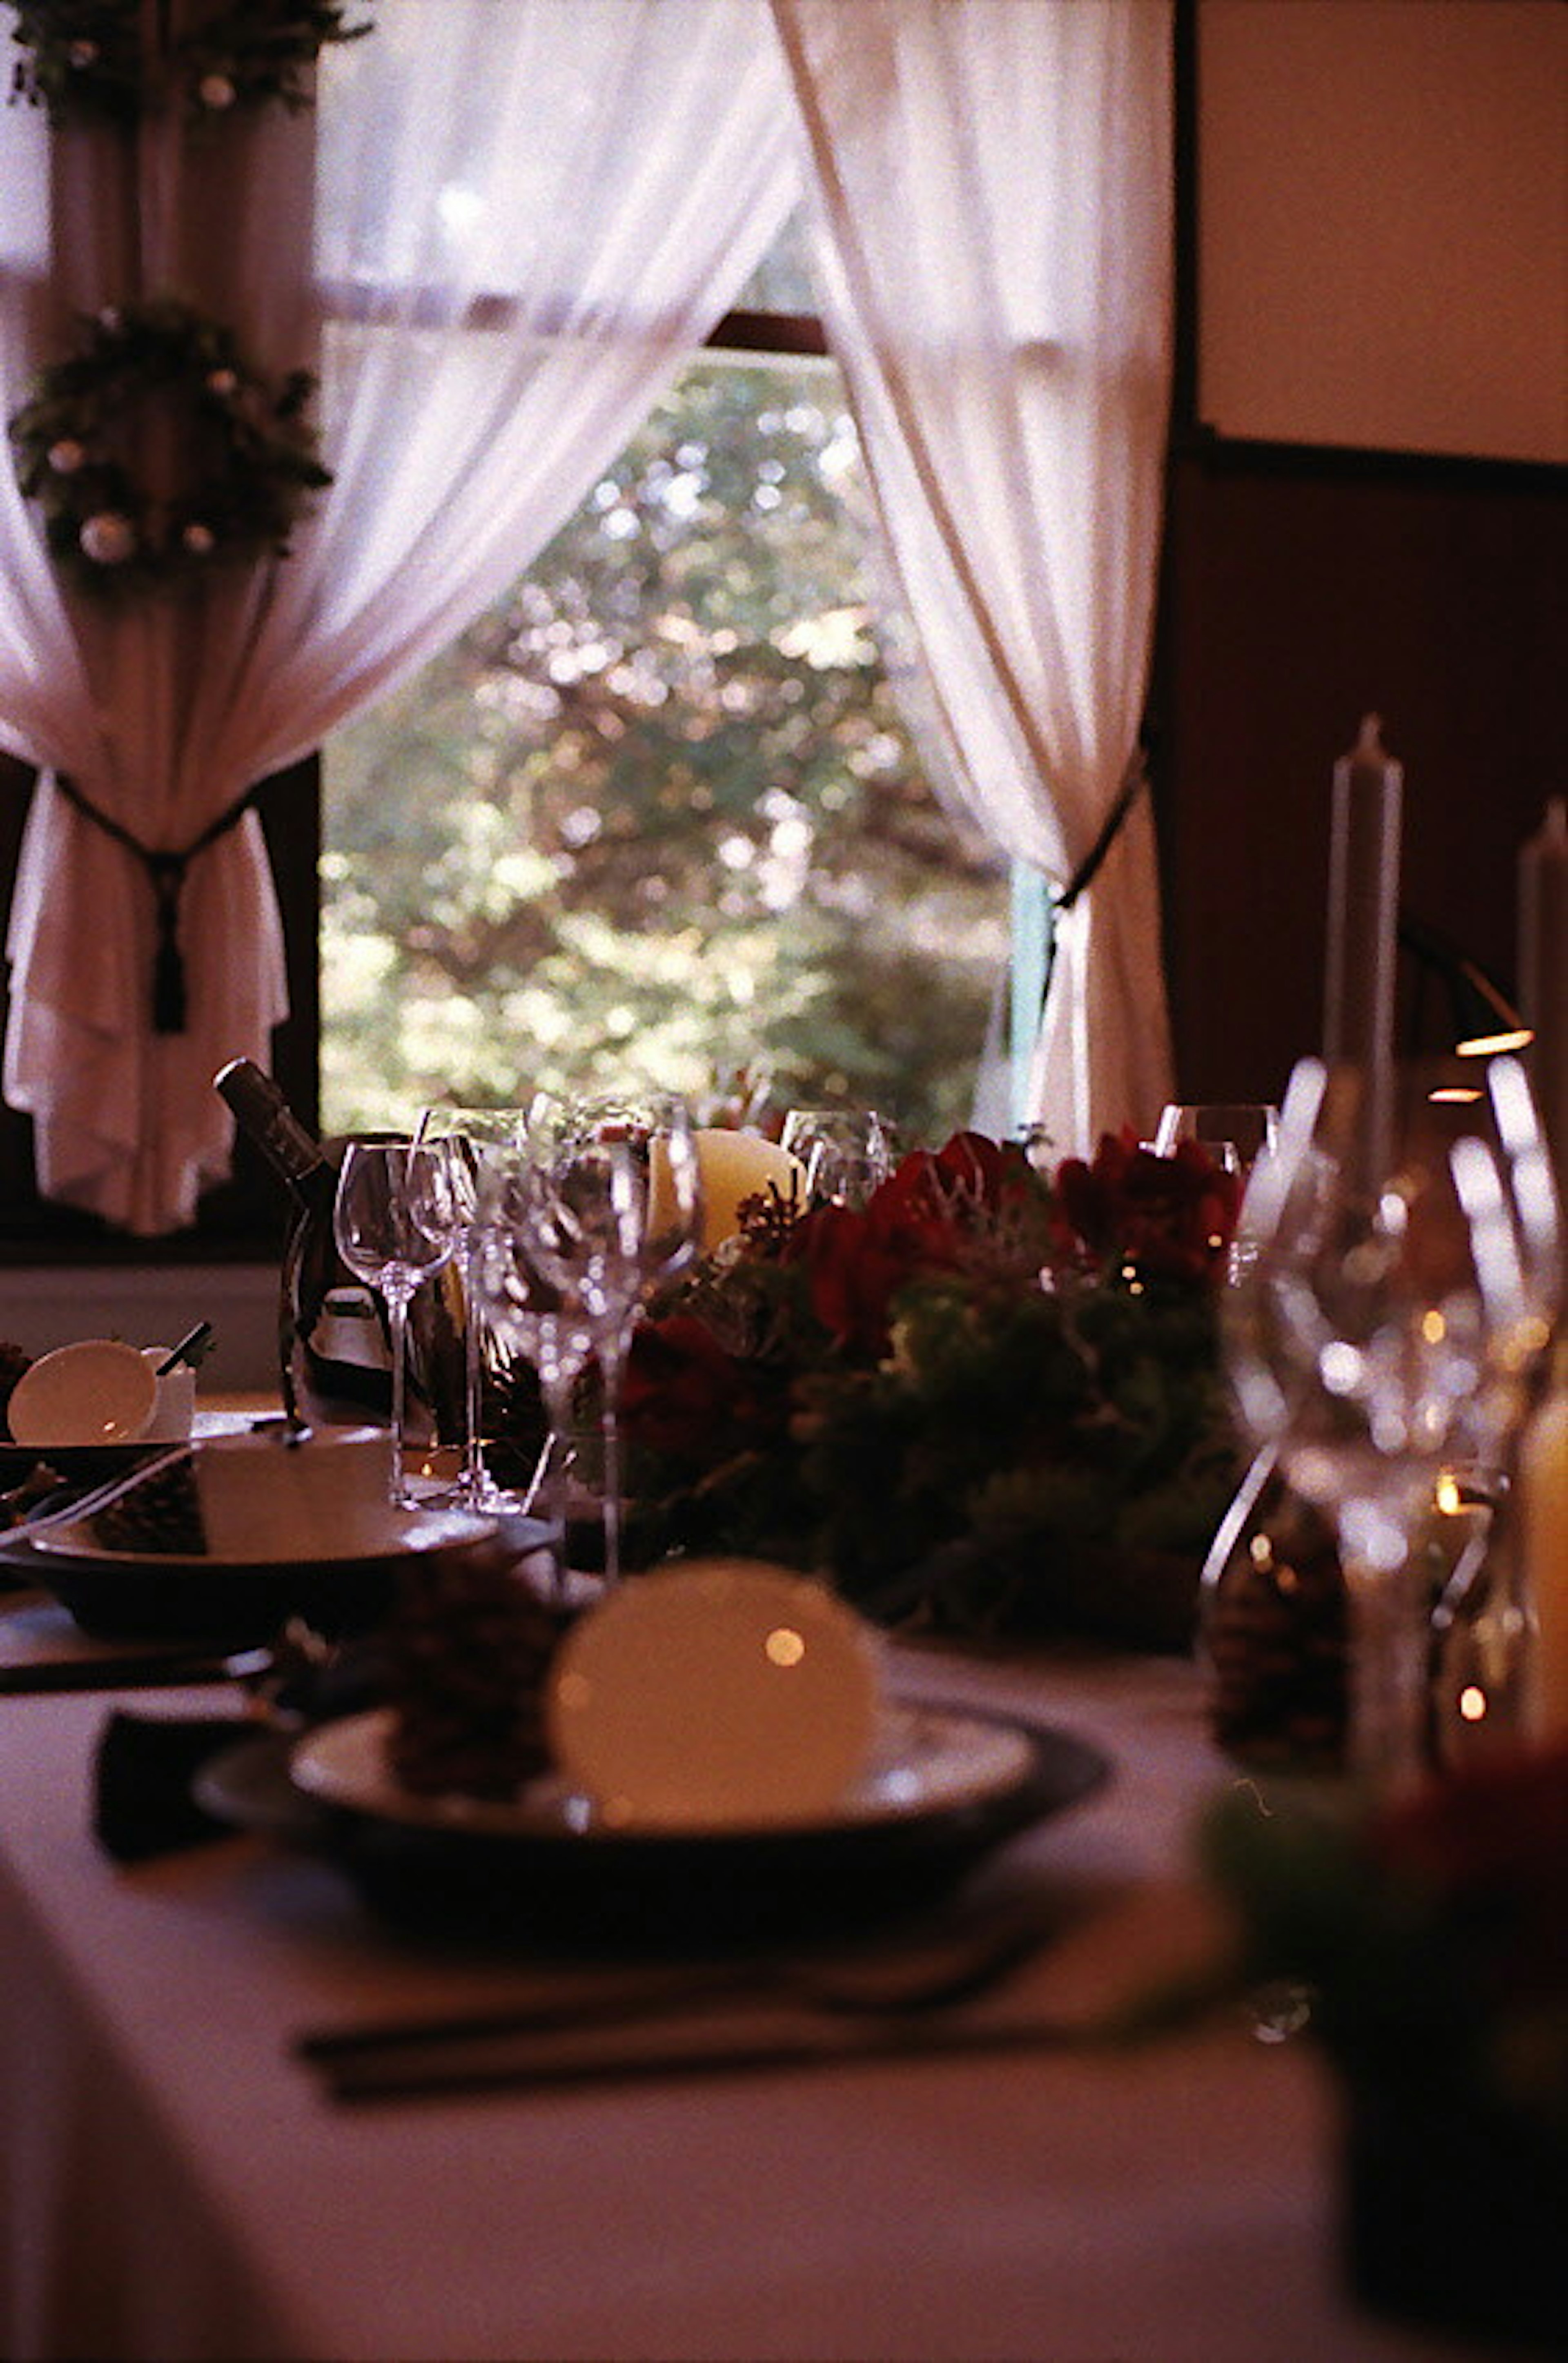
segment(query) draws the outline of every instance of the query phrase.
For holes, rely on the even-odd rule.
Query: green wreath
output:
[[[323,46],[361,39],[373,28],[369,19],[349,26],[344,0],[217,0],[187,28],[144,50],[141,0],[13,0],[17,23],[13,38],[25,52],[13,74],[12,96],[45,106],[55,125],[79,120],[133,125],[142,113],[178,104],[193,121],[212,121],[237,108],[279,104],[295,112],[310,104],[309,74]]]
[[[77,587],[100,595],[180,588],[206,578],[216,567],[288,554],[291,531],[309,509],[310,494],[331,483],[304,414],[316,380],[303,370],[272,383],[248,364],[230,328],[176,298],[162,297],[109,309],[84,320],[80,349],[41,372],[34,394],[8,422],[18,483],[42,510],[48,547],[60,571]],[[154,482],[148,451],[159,452],[169,482]]]

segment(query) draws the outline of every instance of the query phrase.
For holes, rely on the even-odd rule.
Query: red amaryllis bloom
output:
[[[1102,1137],[1092,1165],[1073,1157],[1062,1161],[1056,1173],[1058,1245],[1065,1260],[1094,1271],[1128,1270],[1140,1279],[1201,1280],[1221,1276],[1234,1227],[1239,1192],[1235,1177],[1217,1168],[1199,1144],[1184,1140],[1166,1158],[1141,1147],[1129,1129]]]
[[[646,1449],[700,1465],[782,1433],[786,1412],[784,1392],[757,1365],[730,1355],[702,1319],[679,1312],[640,1326],[634,1337],[626,1373],[622,1409],[629,1438]]]

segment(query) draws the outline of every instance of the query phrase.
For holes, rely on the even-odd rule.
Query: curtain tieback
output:
[[[1071,909],[1094,882],[1148,779],[1141,755],[1136,755],[1129,765],[1121,786],[1091,848],[1052,904],[1054,913]]]
[[[1139,749],[1131,759],[1121,785],[1091,847],[1061,892],[1051,898],[1050,909],[1051,919],[1071,910],[1093,884],[1125,824],[1139,795],[1148,783],[1142,751]],[[1057,935],[1053,925],[1048,945],[1040,1004],[1041,1018],[1049,1000],[1055,963]]]
[[[252,790],[248,788],[199,832],[183,850],[149,848],[128,827],[95,804],[67,775],[56,773],[55,785],[73,808],[129,852],[146,871],[154,894],[156,930],[151,1000],[152,1029],[160,1035],[181,1034],[187,1028],[187,1000],[184,964],[179,938],[180,906],[186,872],[193,860],[238,823],[252,802]]]

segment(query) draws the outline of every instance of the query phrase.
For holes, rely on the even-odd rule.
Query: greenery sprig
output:
[[[55,126],[76,122],[133,126],[144,114],[177,107],[194,123],[214,122],[235,110],[277,104],[295,112],[310,104],[309,75],[323,47],[361,39],[373,28],[369,18],[350,24],[342,0],[226,0],[195,12],[189,27],[150,44],[144,41],[141,0],[14,0],[17,22],[13,38],[24,52],[13,72],[12,97],[44,105]]]
[[[229,327],[175,297],[163,295],[86,316],[78,349],[42,371],[31,397],[11,416],[9,430],[20,488],[41,506],[50,552],[68,582],[95,595],[172,591],[206,578],[214,568],[287,554],[292,530],[308,509],[310,495],[330,483],[305,414],[316,380],[302,370],[273,383],[249,363]]]

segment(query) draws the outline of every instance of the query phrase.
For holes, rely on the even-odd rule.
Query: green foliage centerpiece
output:
[[[1104,1138],[1092,1163],[1069,1158],[1048,1176],[1018,1148],[961,1132],[940,1151],[911,1154],[861,1209],[751,1201],[740,1235],[657,1304],[635,1340],[625,1403],[633,1481],[650,1551],[736,1549],[829,1572],[844,1593],[879,1618],[964,1635],[1083,1632],[1137,1647],[1182,1647],[1191,1639],[1201,1557],[1238,1480],[1220,1364],[1217,1305],[1235,1212],[1235,1184],[1192,1145],[1161,1159],[1126,1137]]]

